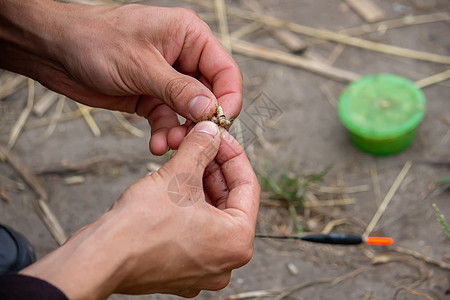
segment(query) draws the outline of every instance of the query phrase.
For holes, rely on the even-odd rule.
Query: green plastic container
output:
[[[423,92],[409,80],[399,76],[388,74],[377,74],[364,77],[350,84],[342,93],[339,98],[338,113],[343,125],[350,131],[352,142],[363,151],[376,155],[387,155],[401,152],[411,145],[415,137],[416,129],[424,116],[426,108],[426,101]]]

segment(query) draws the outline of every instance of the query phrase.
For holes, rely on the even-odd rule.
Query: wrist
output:
[[[37,79],[43,79],[38,74],[44,67],[61,63],[65,58],[67,50],[71,51],[78,46],[72,41],[78,39],[78,45],[84,42],[78,38],[88,35],[93,35],[92,23],[99,16],[89,13],[93,11],[101,11],[108,8],[104,6],[95,6],[61,3],[50,0],[29,0],[25,1],[9,0],[0,0],[0,49],[5,55],[0,56],[0,67],[15,72]]]
[[[32,53],[38,53],[43,51],[45,46],[45,40],[49,39],[48,35],[52,26],[51,20],[54,13],[56,3],[50,0],[30,0],[26,1],[4,0],[0,0],[0,5],[2,9],[0,11],[0,41],[2,47],[10,47]]]
[[[64,245],[57,249],[19,273],[39,278],[44,280],[52,284],[58,288],[70,299],[105,299],[114,292],[121,281],[126,269],[125,263],[127,254],[123,251],[117,251],[118,248],[123,246],[116,243],[117,239],[113,236],[118,233],[112,228],[111,219],[107,217],[107,213],[91,224],[81,229],[72,236]]]

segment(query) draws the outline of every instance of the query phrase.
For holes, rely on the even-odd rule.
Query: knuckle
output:
[[[201,19],[197,13],[192,9],[179,7],[178,9],[177,7],[178,12],[180,15],[183,21],[187,23],[201,21]]]
[[[244,228],[240,228],[238,233],[234,236],[238,236],[240,238],[235,239],[234,243],[231,248],[235,250],[231,253],[231,257],[230,259],[233,263],[233,268],[238,268],[243,266],[247,264],[251,259],[253,255],[254,247],[254,233],[250,229]]]
[[[253,242],[253,238],[252,240],[251,238],[252,242],[246,241],[243,242],[246,244],[241,245],[241,247],[238,253],[237,254],[236,261],[239,266],[240,267],[247,264],[251,259],[253,255],[253,249],[254,251]]]
[[[179,19],[182,23],[183,24],[190,26],[194,25],[194,27],[200,25],[204,26],[203,25],[203,21],[200,17],[194,10],[187,8],[177,8],[178,12],[180,18]]]
[[[212,288],[211,290],[217,291],[223,289],[229,285],[231,278],[231,272],[226,272],[228,273],[223,274],[216,279],[212,286]]]
[[[202,290],[187,290],[177,293],[179,296],[186,298],[193,298],[197,296],[198,296],[201,291]]]
[[[252,230],[250,225],[248,225],[248,226],[242,229],[243,235],[242,235],[240,251],[240,257],[239,263],[240,261],[241,266],[247,264],[251,259],[253,255],[254,247],[254,230]]]
[[[164,94],[164,98],[168,103],[171,107],[174,107],[176,103],[180,103],[179,98],[181,98],[190,84],[191,83],[182,76],[181,76],[170,79],[166,84]]]
[[[210,28],[207,23],[203,21],[197,13],[197,12],[191,9],[187,8],[180,8],[180,13],[182,17],[183,22],[189,26],[191,28],[195,28],[208,31],[209,32],[211,31]]]
[[[185,8],[181,8],[181,9],[186,16],[189,16],[193,18],[200,19],[198,15],[193,9]]]

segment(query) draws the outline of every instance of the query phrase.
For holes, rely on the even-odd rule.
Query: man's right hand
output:
[[[41,278],[57,286],[71,299],[87,297],[103,298],[112,293],[140,294],[157,293],[167,293],[190,297],[197,295],[202,290],[217,290],[225,287],[229,282],[232,270],[245,264],[251,259],[260,195],[260,185],[242,148],[227,131],[218,128],[213,122],[200,122],[184,139],[174,157],[158,171],[140,180],[128,188],[110,210],[95,222],[76,233],[65,245],[23,271],[24,274]]]

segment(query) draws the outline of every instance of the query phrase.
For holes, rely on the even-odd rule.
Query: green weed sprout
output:
[[[318,181],[322,181],[324,176],[329,172],[332,167],[332,164],[320,172],[311,176],[299,176],[284,170],[278,173],[269,172],[267,164],[264,165],[262,174],[258,174],[262,189],[269,194],[271,199],[280,200],[287,202],[289,212],[296,226],[298,234],[299,233],[303,232],[303,228],[297,213],[297,209],[303,209],[303,197],[309,185]]]
[[[446,222],[444,216],[440,211],[435,203],[432,204],[432,205],[435,211],[435,213],[442,227],[446,233],[447,237],[449,237],[450,239],[450,230],[447,223]],[[435,184],[439,185],[448,184],[450,183],[450,176],[446,176],[440,178],[435,181]]]
[[[446,233],[447,237],[449,237],[450,239],[450,229],[448,226],[448,225],[445,220],[444,216],[440,211],[439,209],[435,203],[432,204],[432,205],[435,211],[435,213],[440,223],[442,228],[443,228]]]

